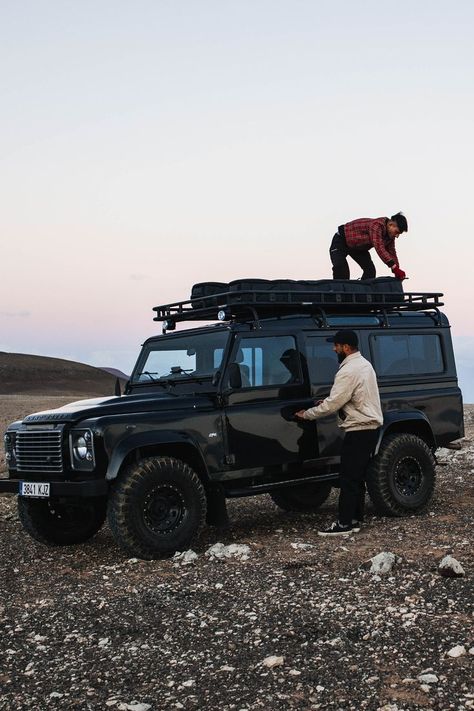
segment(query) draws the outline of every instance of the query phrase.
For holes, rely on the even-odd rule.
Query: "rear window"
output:
[[[378,377],[391,376],[428,375],[444,372],[444,366],[443,357],[439,334],[385,334],[371,335],[370,342],[373,364]]]

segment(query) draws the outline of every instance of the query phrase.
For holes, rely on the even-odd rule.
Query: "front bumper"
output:
[[[63,497],[93,497],[106,495],[109,487],[108,482],[104,479],[99,480],[81,481],[49,481],[50,485],[50,497],[54,497],[58,496]],[[20,484],[21,481],[31,481],[31,479],[0,479],[0,493],[19,494]],[[43,482],[46,480],[39,475],[36,480]]]

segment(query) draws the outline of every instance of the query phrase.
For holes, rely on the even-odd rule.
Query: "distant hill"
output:
[[[74,361],[33,355],[0,352],[0,394],[10,394],[61,395],[94,396],[113,395],[117,376],[100,369]]]
[[[118,378],[125,381],[129,379],[129,376],[125,374],[120,370],[115,368],[101,367],[100,366],[100,370],[104,371],[112,375],[116,378]]]

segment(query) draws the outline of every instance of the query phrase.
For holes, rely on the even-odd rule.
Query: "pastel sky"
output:
[[[401,266],[408,274],[407,290],[444,291],[467,400],[474,402],[474,373],[470,355],[474,347],[472,193],[474,182],[474,43],[474,3],[467,0],[358,0],[138,0],[134,3],[117,0],[3,0],[0,6],[0,173],[2,264],[0,284],[0,350],[59,356],[130,371],[142,340],[160,329],[152,320],[152,306],[187,297],[194,282],[249,277],[325,278],[331,275],[327,248],[337,225],[357,217],[388,215],[402,209],[409,219],[409,232],[398,241]],[[377,259],[378,276],[390,273]]]

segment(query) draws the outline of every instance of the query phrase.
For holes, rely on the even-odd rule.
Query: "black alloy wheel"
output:
[[[322,504],[326,501],[330,494],[332,486],[330,483],[322,482],[320,483],[306,484],[293,487],[283,488],[270,494],[273,501],[277,506],[286,511],[291,511],[305,513],[309,513],[317,511]]]
[[[395,467],[394,476],[394,484],[397,491],[404,497],[410,497],[414,496],[421,486],[423,481],[423,472],[419,460],[412,456],[408,456],[400,459]]]
[[[179,527],[187,512],[185,500],[180,491],[177,487],[164,484],[156,486],[151,490],[144,503],[144,522],[154,534],[168,534]]]
[[[197,473],[186,463],[173,457],[164,456],[148,458],[126,466],[119,474],[111,489],[108,504],[108,519],[109,525],[118,544],[131,555],[145,559],[151,559],[169,556],[178,551],[187,549],[197,537],[202,529],[206,520],[207,504],[205,489]]]
[[[436,476],[432,450],[425,441],[416,435],[408,433],[396,433],[387,435],[383,438],[379,451],[370,463],[367,474],[367,487],[376,512],[382,515],[393,516],[400,516],[424,513],[431,501],[434,492]]]
[[[106,497],[97,497],[83,498],[71,497],[43,499],[36,499],[18,496],[18,512],[20,521],[24,529],[36,540],[47,545],[69,545],[83,543],[89,539],[99,531],[105,521],[107,504]]]

